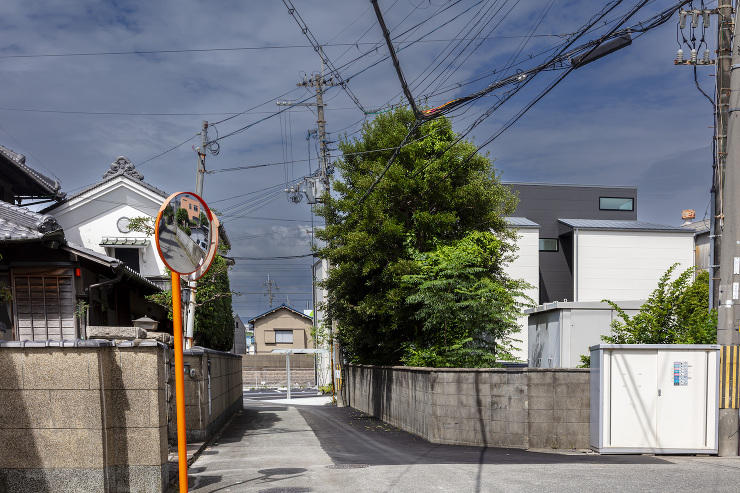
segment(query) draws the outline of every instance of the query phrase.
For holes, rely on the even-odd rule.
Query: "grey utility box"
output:
[[[591,347],[590,404],[590,448],[597,452],[608,454],[634,453],[691,454],[695,453],[716,454],[718,450],[719,345],[617,345],[600,344]]]
[[[581,364],[580,356],[586,354],[591,345],[600,343],[602,336],[611,335],[611,322],[620,316],[607,302],[551,302],[524,311],[528,316],[528,359],[530,368],[575,368]],[[619,301],[618,304],[630,317],[639,311],[645,300]]]

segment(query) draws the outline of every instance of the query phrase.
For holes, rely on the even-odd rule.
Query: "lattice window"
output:
[[[71,276],[15,275],[14,280],[14,299],[16,307],[16,324],[19,340],[75,339],[76,335],[74,315],[74,294]]]

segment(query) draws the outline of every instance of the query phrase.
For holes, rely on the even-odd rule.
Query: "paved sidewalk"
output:
[[[189,470],[190,490],[195,493],[236,492],[289,493],[312,492],[528,492],[536,491],[559,492],[585,491],[622,492],[649,491],[694,492],[699,491],[736,492],[740,469],[740,459],[708,457],[604,456],[576,451],[537,451],[436,445],[394,428],[350,408],[293,404],[245,401],[245,410],[234,417],[215,443],[205,449]]]

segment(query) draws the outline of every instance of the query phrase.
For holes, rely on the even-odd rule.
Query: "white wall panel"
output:
[[[693,235],[665,232],[586,231],[577,231],[576,271],[577,301],[625,300],[646,299],[656,287],[659,279],[671,265],[678,262],[677,275],[694,265]]]
[[[519,229],[518,232],[516,259],[504,267],[506,274],[513,279],[523,279],[533,287],[525,291],[526,295],[530,297],[535,303],[539,303],[539,229],[535,228]],[[527,361],[528,343],[528,336],[527,315],[523,315],[516,320],[522,330],[514,338],[521,339],[521,343],[516,343],[515,357],[523,361]]]

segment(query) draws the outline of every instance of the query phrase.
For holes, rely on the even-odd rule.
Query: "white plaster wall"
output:
[[[67,240],[95,251],[113,256],[100,243],[103,237],[122,237],[141,238],[147,236],[139,232],[122,233],[118,230],[117,222],[120,217],[155,217],[165,197],[161,197],[146,188],[133,186],[127,179],[118,177],[97,189],[92,190],[83,196],[75,198],[51,212],[63,228]],[[140,250],[140,273],[145,276],[165,275],[165,267],[157,252],[153,236],[149,236],[150,244]]]
[[[625,300],[646,299],[657,286],[658,280],[673,263],[681,263],[676,271],[676,275],[694,266],[694,257],[693,236],[689,234],[662,232],[588,231],[579,230],[575,241],[576,271],[576,301],[600,301],[604,299],[615,301]]]
[[[506,274],[513,279],[523,279],[533,287],[524,292],[536,303],[539,301],[539,228],[525,228],[517,230],[518,238],[516,242],[518,249],[516,253],[517,258],[503,268]],[[528,316],[523,314],[516,320],[522,330],[513,338],[522,340],[515,344],[516,348],[513,354],[518,360],[527,361],[528,353]]]

